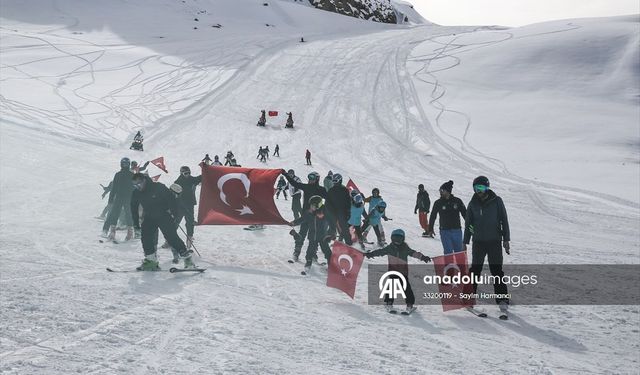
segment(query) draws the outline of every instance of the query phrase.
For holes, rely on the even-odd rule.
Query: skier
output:
[[[379,202],[383,201],[383,200],[380,194],[380,190],[377,188],[372,188],[372,195],[368,197],[364,198],[364,202],[368,204],[367,212],[371,212],[375,208]],[[364,230],[363,231],[363,236],[366,242],[369,230],[372,229],[368,222],[368,220],[366,220],[363,226]],[[384,240],[385,235],[382,223],[380,222],[377,228],[381,231],[381,236]],[[385,215],[384,220],[386,221],[388,220]]]
[[[280,157],[279,152],[279,145],[277,144],[276,143],[274,151],[273,156],[277,156]]]
[[[135,136],[134,135],[134,140],[131,146],[130,145],[130,149],[141,151],[145,151],[143,149],[143,139],[144,139],[140,131],[139,130]]]
[[[266,124],[266,114],[264,109],[262,110],[261,111],[261,115],[258,121],[257,126],[262,126],[263,128]]]
[[[133,213],[133,222],[137,232],[140,232],[145,258],[142,263],[137,269],[143,271],[154,271],[159,270],[159,264],[156,253],[157,231],[159,229],[171,247],[177,251],[184,260],[184,268],[195,268],[191,255],[185,244],[177,234],[175,221],[173,216],[177,211],[177,201],[173,193],[164,185],[153,181],[146,175],[138,173],[131,178],[135,189],[131,198],[131,209]],[[138,212],[139,204],[144,208],[144,219],[140,228],[140,218]]]
[[[202,160],[203,163],[208,166],[211,165],[212,161],[209,156],[209,154],[206,154],[204,158]],[[217,156],[216,157],[217,159]]]
[[[197,203],[195,195],[196,186],[202,182],[202,176],[192,176],[190,168],[187,166],[182,166],[180,169],[180,176],[176,179],[174,183],[180,186],[182,192],[178,197],[179,210],[177,215],[175,215],[176,225],[179,225],[184,216],[185,222],[187,238],[186,246],[189,250],[193,246],[194,224],[194,207]]]
[[[425,189],[423,184],[419,184],[415,207],[414,208],[414,214],[417,214],[419,211],[419,222],[424,231],[422,235],[425,237],[433,237],[432,233],[429,229],[428,216],[427,216],[430,210],[430,200],[428,192]]]
[[[364,240],[362,233],[362,216],[366,220],[368,216],[364,208],[364,200],[361,194],[355,194],[351,200],[351,204],[349,221],[348,223],[353,226],[359,242],[362,251],[365,251]]]
[[[289,184],[289,189],[290,189],[289,193],[292,198],[292,209],[295,220],[300,217],[302,213],[302,206],[301,201],[302,191],[298,188],[294,187],[292,184]],[[301,183],[300,178],[295,175],[295,171],[292,169],[287,170],[287,175],[295,180],[296,182]]]
[[[369,210],[368,215],[367,226],[363,234],[364,239],[371,228],[373,228],[377,238],[377,242],[378,246],[382,247],[386,246],[386,241],[384,232],[381,225],[381,219],[386,220],[392,220],[386,217],[385,212],[387,205],[385,201],[379,201],[376,206]]]
[[[232,151],[228,151],[225,157],[225,161],[224,166],[231,165],[231,161],[234,157]]]
[[[312,165],[311,160],[311,152],[307,149],[305,154],[306,164],[307,165]]]
[[[259,149],[256,159],[261,159],[263,155],[263,147],[261,146],[259,146]]]
[[[462,200],[452,195],[453,181],[450,180],[440,186],[440,198],[434,202],[432,211],[429,220],[429,225],[431,237],[433,237],[434,228],[436,217],[440,214],[439,229],[440,237],[445,255],[450,253],[462,251],[463,247],[462,242],[462,233],[460,220],[460,216],[466,217],[466,209]]]
[[[396,271],[403,275],[406,281],[406,287],[405,291],[406,299],[406,309],[404,313],[409,314],[415,310],[414,306],[415,298],[409,281],[408,272],[408,265],[407,261],[409,256],[420,260],[426,263],[432,262],[430,257],[412,249],[408,245],[405,241],[405,232],[401,229],[394,229],[391,235],[391,244],[363,255],[369,259],[381,256],[388,255],[388,271]],[[387,295],[384,300],[386,309],[391,313],[397,313],[393,306],[394,298]],[[390,278],[399,278],[399,276],[391,275]]]
[[[95,217],[101,220],[105,220],[111,208],[111,204],[107,204],[99,216]],[[105,188],[105,186],[101,184],[99,185],[103,188],[102,199],[110,192],[113,185],[112,181],[110,181],[108,185]]]
[[[230,165],[232,167],[240,167],[242,166],[238,164],[235,158],[231,158],[229,166]]]
[[[270,151],[268,146],[269,145],[265,146],[264,151],[266,159],[268,159],[270,154]]]
[[[351,199],[349,191],[342,183],[342,175],[336,172],[332,177],[333,185],[329,190],[327,194],[327,212],[329,220],[329,229],[328,233],[335,238],[336,232],[336,224],[337,226],[340,240],[348,245],[352,244],[351,236],[349,230],[349,226],[348,222],[351,208]]]
[[[321,186],[319,184],[320,175],[314,171],[308,174],[308,184],[303,184],[287,174],[284,168],[281,172],[292,186],[303,191],[304,195],[303,200],[303,208],[302,206],[303,213],[309,209],[310,205],[309,200],[314,196],[319,196],[326,199],[327,194],[326,190]],[[303,221],[300,226],[299,232],[300,236],[296,240],[294,248],[293,258],[294,262],[298,260],[304,242],[304,238],[309,230],[308,223]]]
[[[112,187],[109,193],[108,203],[111,204],[111,208],[103,226],[103,232],[102,236],[110,240],[115,240],[116,226],[121,210],[125,210],[125,223],[127,226],[127,234],[125,240],[128,241],[133,237],[134,233],[132,225],[132,214],[129,210],[132,191],[131,178],[133,174],[130,170],[130,159],[124,156],[120,162],[121,170],[115,174],[112,183]]]
[[[222,164],[219,160],[219,156],[217,155],[215,155],[214,158],[213,165],[218,166],[222,166]]]
[[[323,180],[323,185],[326,191],[329,191],[333,185],[333,173],[330,169],[327,174]]]
[[[321,196],[315,195],[309,198],[308,205],[301,217],[289,223],[293,227],[304,223],[308,228],[308,238],[309,242],[305,258],[305,264],[304,271],[305,275],[309,271],[314,259],[317,261],[317,250],[319,245],[327,261],[331,259],[331,251],[329,245],[329,236],[327,233],[328,225],[326,219],[324,204],[324,200]]]
[[[292,113],[290,112],[287,113],[288,116],[286,121],[285,128],[293,128],[294,126],[294,122],[292,118]]]
[[[285,200],[287,200],[287,189],[289,188],[289,184],[288,184],[283,176],[280,176],[279,181],[278,179],[277,186],[276,199],[279,199],[280,192],[281,193],[285,194],[284,195]]]
[[[473,184],[474,195],[468,205],[465,220],[464,243],[463,248],[466,252],[467,246],[473,236],[472,255],[472,263],[470,269],[471,276],[481,274],[485,257],[488,257],[489,268],[492,276],[497,276],[494,286],[494,292],[499,295],[507,295],[507,287],[501,280],[504,273],[502,267],[503,263],[502,246],[508,255],[510,254],[510,232],[506,209],[501,198],[491,190],[488,178],[484,176],[479,176],[474,179]],[[495,298],[505,319],[509,303],[509,298]],[[473,283],[474,294],[477,290],[477,284]]]

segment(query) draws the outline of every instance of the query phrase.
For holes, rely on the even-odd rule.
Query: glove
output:
[[[137,239],[141,238],[141,232],[140,228],[134,228],[134,238]]]
[[[414,214],[417,214],[417,210],[414,210]]]
[[[431,262],[431,258],[429,256],[425,255],[423,255],[420,260],[426,263],[430,263]]]
[[[389,219],[386,217],[382,217],[384,221],[388,221]]]
[[[368,259],[370,259],[374,257],[371,253],[364,253],[364,256]]]
[[[510,254],[510,242],[508,241],[503,241],[503,246],[505,250],[505,251],[509,256]]]
[[[285,175],[287,175],[287,171],[285,169],[281,169],[280,172],[280,174]]]

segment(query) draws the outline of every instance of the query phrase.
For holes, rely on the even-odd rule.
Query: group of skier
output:
[[[261,114],[257,123],[257,126],[261,127],[265,127],[266,125],[266,112],[263,108],[263,110],[261,110]],[[287,119],[285,123],[285,128],[292,128],[294,127],[294,123],[291,112],[287,112]]]

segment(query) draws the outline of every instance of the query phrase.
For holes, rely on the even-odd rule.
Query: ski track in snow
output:
[[[405,227],[411,246],[433,256],[441,253],[439,241],[422,240],[413,209],[415,184],[422,182],[434,193],[442,182],[454,178],[459,196],[467,203],[466,184],[481,171],[487,171],[508,208],[514,238],[510,263],[626,263],[639,257],[638,205],[606,194],[528,180],[508,170],[507,163],[476,150],[467,138],[473,119],[446,104],[446,82],[439,82],[438,73],[464,62],[464,52],[514,38],[510,31],[483,28],[426,26],[369,33],[327,35],[302,44],[283,39],[256,36],[225,40],[188,63],[157,55],[100,64],[109,53],[129,48],[126,44],[98,45],[79,37],[59,36],[66,28],[51,28],[35,36],[2,28],[3,50],[30,38],[41,44],[23,46],[37,57],[41,47],[62,55],[14,63],[1,62],[2,71],[12,70],[50,87],[66,108],[43,109],[0,96],[3,118],[0,242],[3,321],[0,333],[0,371],[4,374],[256,373],[265,374],[332,373],[468,373],[469,367],[479,373],[594,374],[635,372],[639,344],[628,337],[638,333],[638,306],[514,306],[510,322],[497,321],[495,307],[487,306],[490,318],[483,321],[462,311],[442,313],[440,306],[422,306],[410,317],[393,316],[365,302],[367,263],[385,263],[384,259],[364,262],[354,301],[325,286],[325,272],[314,268],[310,277],[299,276],[302,264],[287,264],[293,245],[287,229],[274,226],[260,232],[246,232],[237,227],[196,227],[196,245],[203,256],[195,261],[208,269],[204,274],[134,273],[108,274],[104,267],[133,268],[143,255],[138,241],[98,244],[95,237],[103,223],[92,218],[104,207],[97,184],[110,178],[123,153],[142,161],[163,154],[171,173],[160,180],[169,184],[180,164],[195,166],[204,153],[223,155],[230,148],[243,166],[263,166],[253,157],[259,145],[280,143],[282,157],[268,160],[267,168],[294,168],[301,177],[314,168],[323,174],[330,168],[352,178],[366,192],[378,185],[395,221],[384,224],[388,233],[393,227]],[[27,72],[24,67],[53,59],[79,61],[66,72],[48,77]],[[266,129],[255,128],[261,108],[294,112],[295,130],[283,130],[284,115],[269,119]],[[118,85],[96,97],[82,91],[107,71],[118,72]],[[127,152],[129,133],[149,124],[144,153]],[[467,125],[462,138],[448,131],[443,112],[457,113]],[[432,54],[414,57],[412,50],[421,43],[433,44]],[[84,80],[69,90],[50,82],[77,78]],[[201,66],[217,60],[236,67],[233,71]],[[434,86],[426,99],[415,87],[418,80]],[[460,36],[481,34],[490,40],[464,44]],[[159,249],[162,268],[170,268],[170,251]],[[304,148],[311,148],[314,167],[303,166]],[[281,211],[289,215],[289,201],[275,200]],[[275,4],[274,13],[287,14],[286,4]],[[168,69],[149,74],[147,64]],[[283,22],[294,26],[295,20],[283,16]],[[85,111],[93,103],[102,109]]]

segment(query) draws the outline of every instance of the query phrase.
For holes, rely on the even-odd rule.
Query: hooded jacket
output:
[[[510,241],[510,233],[508,219],[506,209],[501,198],[495,194],[492,190],[488,190],[488,196],[483,202],[476,193],[468,204],[465,221],[464,243],[468,245],[472,236],[474,241]]]
[[[327,235],[328,228],[328,224],[326,216],[325,207],[323,206],[316,210],[312,211],[308,209],[303,212],[302,216],[292,222],[294,225],[298,225],[302,223],[302,222],[306,222],[308,226],[308,236],[307,236],[310,241],[315,241],[319,242],[324,240]]]
[[[144,190],[134,190],[131,199],[131,209],[134,227],[139,228],[139,223],[138,204],[143,206],[145,220],[152,219],[159,219],[166,215],[170,215],[174,216],[177,211],[177,200],[174,194],[162,183],[154,182],[147,176],[145,176],[145,185]]]
[[[430,204],[431,204],[429,195],[427,191],[426,190],[422,190],[417,193],[416,204],[414,210],[414,211],[418,210],[421,212],[429,212],[430,210]]]
[[[128,202],[131,198],[132,193],[134,189],[132,182],[133,173],[131,172],[129,168],[124,168],[117,172],[114,176],[109,194],[108,203],[113,203],[115,199],[120,202]]]
[[[186,207],[189,206],[193,206],[197,204],[195,194],[196,186],[202,182],[202,176],[188,176],[180,175],[174,182],[182,187],[182,192],[179,196],[180,203]]]

